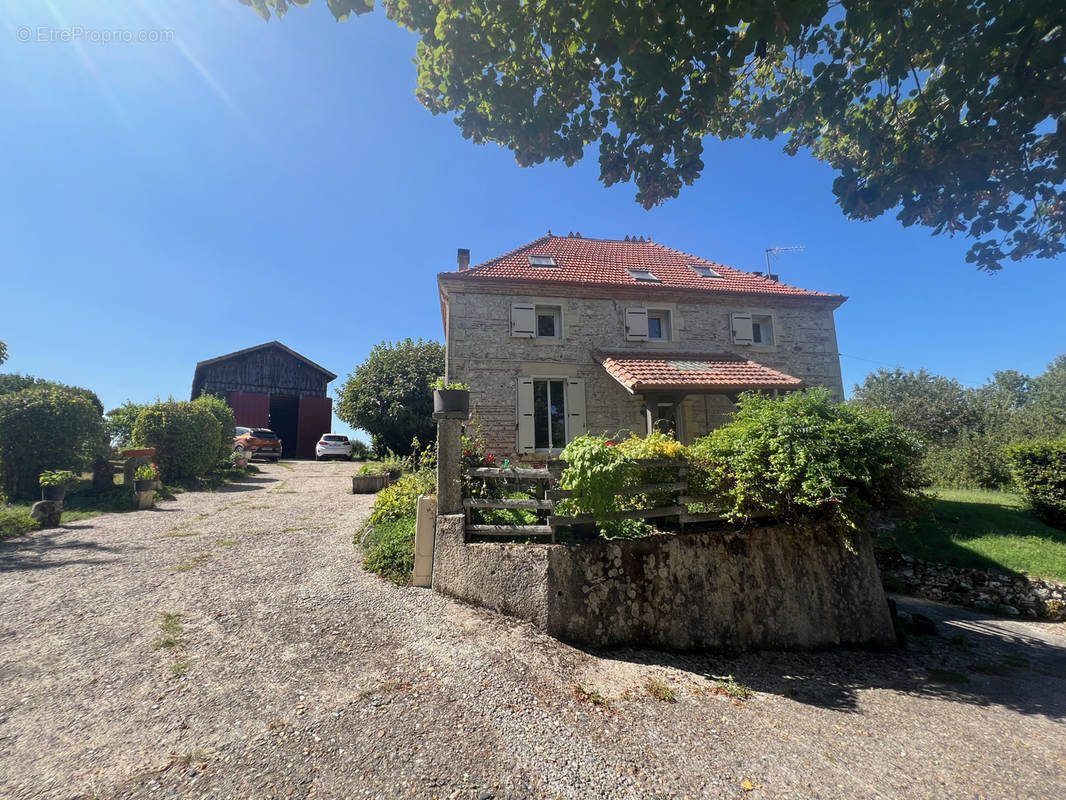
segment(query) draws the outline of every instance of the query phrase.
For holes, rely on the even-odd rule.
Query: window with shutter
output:
[[[748,313],[731,313],[732,338],[733,344],[744,345],[749,345],[753,344],[753,336],[752,315]]]
[[[517,414],[517,449],[518,453],[535,451],[534,427],[534,415],[533,382],[532,378],[519,377],[517,381],[516,410]]]
[[[569,378],[567,383],[568,434],[566,438],[568,442],[579,436],[585,435],[587,431],[585,401],[585,380],[578,378]]]
[[[625,312],[625,317],[626,339],[632,341],[645,341],[649,338],[648,315],[647,309],[641,308],[627,308]]]
[[[511,303],[511,337],[532,338],[536,335],[536,309],[533,304],[523,303]]]

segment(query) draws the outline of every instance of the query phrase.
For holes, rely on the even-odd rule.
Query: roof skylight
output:
[[[693,264],[689,264],[688,267],[701,277],[708,278],[722,278],[723,276],[711,267],[706,265]]]
[[[632,277],[638,281],[649,282],[661,282],[653,273],[648,270],[642,269],[630,268],[626,270]]]
[[[529,263],[532,267],[549,268],[557,267],[558,265],[553,256],[547,255],[529,254],[528,259]]]

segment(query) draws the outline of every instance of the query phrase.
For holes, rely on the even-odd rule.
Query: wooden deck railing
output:
[[[502,481],[508,485],[511,493],[523,488],[534,496],[530,498],[499,499],[483,497],[464,496],[462,501],[468,534],[497,537],[524,537],[547,536],[554,543],[559,527],[615,520],[676,518],[681,529],[687,524],[720,520],[719,514],[690,512],[690,505],[708,503],[709,497],[692,493],[688,479],[688,464],[684,461],[665,459],[645,459],[632,462],[635,469],[674,469],[676,479],[620,488],[618,496],[653,495],[669,497],[669,502],[651,507],[627,510],[596,516],[591,514],[563,515],[555,513],[558,500],[581,499],[575,491],[558,488],[558,479],[566,463],[558,461],[550,462],[545,468],[471,468],[466,473],[469,479]],[[538,523],[521,525],[483,524],[473,522],[472,512],[479,509],[531,510],[541,518]]]

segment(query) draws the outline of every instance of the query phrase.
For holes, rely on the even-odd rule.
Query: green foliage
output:
[[[429,387],[431,381],[444,370],[444,346],[437,342],[407,339],[396,343],[384,342],[374,347],[365,362],[352,373],[338,392],[337,416],[345,422],[368,432],[371,436],[375,452],[380,453],[389,450],[405,456],[409,453],[412,439],[417,436],[421,442],[434,442],[436,429],[432,414],[432,393]]]
[[[144,464],[136,468],[134,472],[134,480],[144,481],[149,480],[153,481],[159,479],[159,469],[153,462],[152,464]]]
[[[378,494],[368,521],[370,525],[397,520],[406,517],[414,517],[417,512],[417,497],[422,494],[429,495],[435,493],[435,475],[428,471],[404,474],[397,481],[381,490]]]
[[[849,529],[860,529],[869,510],[899,507],[920,485],[920,446],[914,435],[897,426],[885,411],[835,404],[828,390],[817,388],[775,399],[756,393],[742,394],[733,422],[696,441],[690,449],[700,468],[691,478],[704,481],[704,488],[717,497],[716,503],[727,518],[736,521],[764,514],[780,517],[794,523],[822,516]]]
[[[0,364],[2,364],[7,360],[8,356],[8,348],[6,343],[2,340],[0,340]]]
[[[37,529],[40,524],[29,513],[25,508],[7,507],[0,504],[0,539],[19,536]]]
[[[966,402],[965,390],[957,380],[931,374],[925,370],[907,371],[897,368],[893,370],[881,369],[867,376],[863,384],[854,388],[852,403],[863,408],[879,408],[887,410],[900,425],[919,434],[930,444],[942,444],[953,440],[970,422],[970,411]]]
[[[133,427],[139,414],[148,406],[144,404],[140,404],[127,400],[124,404],[107,412],[107,431],[110,437],[112,447],[118,449],[129,448],[132,444]]]
[[[35,383],[28,387],[0,396],[0,491],[12,497],[31,496],[36,493],[39,473],[53,469],[68,469],[81,473],[106,449],[106,437],[99,399],[88,390],[51,384]]]
[[[352,449],[352,460],[364,461],[370,457],[370,449],[366,443],[360,440],[355,439],[351,439]]]
[[[503,525],[534,525],[539,523],[536,511],[526,509],[472,509],[472,521],[476,524]],[[532,495],[522,492],[510,492],[505,499],[531,499]]]
[[[41,487],[47,487],[70,486],[79,478],[72,471],[66,470],[46,470],[39,475],[38,482]]]
[[[447,382],[444,377],[439,377],[431,383],[431,388],[438,391],[447,390],[458,390],[469,391],[470,388],[468,384],[461,382]]]
[[[559,457],[567,464],[560,478],[560,487],[574,491],[575,496],[559,503],[559,511],[564,514],[591,514],[599,518],[618,511],[617,490],[624,485],[628,468],[633,464],[619,449],[613,441],[602,435],[585,435],[574,438],[565,448]]]
[[[133,439],[136,446],[156,448],[155,458],[164,481],[175,482],[207,475],[219,460],[220,425],[211,410],[201,403],[169,400],[146,407],[137,417],[133,430]]]
[[[413,573],[414,563],[415,517],[403,517],[397,519],[376,524],[367,534],[364,541],[366,555],[363,561],[363,568],[400,585],[409,584]]]
[[[1066,437],[1053,441],[1016,443],[1007,448],[1007,456],[1010,462],[1015,483],[1031,505],[1037,517],[1054,527],[1066,530]]]
[[[975,241],[966,258],[984,270],[998,270],[1005,261],[1062,254],[1066,214],[1066,127],[1054,123],[1066,114],[1066,64],[1060,0],[992,0],[945,4],[939,0],[903,0],[890,4],[844,0],[840,3],[716,2],[462,2],[439,0],[387,0],[385,14],[418,36],[416,97],[431,113],[453,115],[465,139],[508,146],[522,167],[558,159],[571,166],[597,145],[602,183],[635,182],[638,200],[646,209],[674,196],[702,174],[705,139],[782,138],[786,154],[807,150],[838,173],[831,190],[848,218],[870,220],[895,209],[902,225],[920,224],[938,235],[963,233]],[[372,9],[373,0],[326,0],[338,20]],[[240,0],[265,18],[286,13],[291,0]]]
[[[203,394],[191,402],[209,411],[219,425],[217,461],[228,463],[230,455],[233,450],[236,424],[234,412],[225,400],[218,396],[209,394]]]

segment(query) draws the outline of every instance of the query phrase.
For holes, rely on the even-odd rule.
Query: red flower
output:
[[[606,446],[615,446],[615,443],[612,441],[607,441],[605,442]]]
[[[488,463],[494,463],[496,459],[494,455],[490,454],[485,456],[485,461]]]
[[[463,455],[464,457],[468,457],[469,455],[469,451],[468,449],[464,449],[463,451]]]

